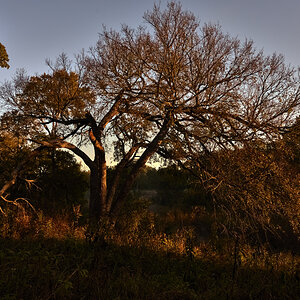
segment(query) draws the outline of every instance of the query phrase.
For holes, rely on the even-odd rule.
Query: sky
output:
[[[10,79],[18,68],[24,68],[29,75],[33,75],[47,72],[48,68],[45,63],[46,57],[54,60],[60,53],[65,52],[71,57],[82,49],[87,49],[95,44],[104,25],[109,28],[120,29],[122,23],[134,27],[143,24],[143,16],[144,12],[153,8],[154,1],[136,0],[0,0],[0,42],[5,45],[10,59],[11,69],[0,69],[0,83]],[[246,38],[254,40],[257,49],[264,48],[265,54],[282,53],[286,59],[286,63],[296,67],[300,65],[299,51],[300,47],[300,0],[182,0],[181,3],[184,9],[193,12],[200,20],[201,24],[207,22],[218,23],[222,26],[223,30],[233,36],[238,36],[242,41]],[[167,1],[161,0],[161,6],[165,7]]]
[[[104,25],[108,28],[119,30],[122,24],[126,24],[134,28],[143,24],[143,18],[144,12],[153,8],[154,0],[65,0],[0,0],[0,42],[5,45],[10,61],[10,70],[0,68],[0,84],[11,78],[18,68],[24,68],[30,76],[49,71],[44,61],[47,57],[53,61],[63,51],[71,57],[78,53],[83,49],[87,49],[95,44]],[[299,53],[300,45],[300,0],[181,0],[182,8],[193,12],[202,25],[206,22],[217,23],[222,26],[223,31],[242,40],[246,38],[253,40],[258,50],[263,49],[267,55],[274,53],[282,53],[286,59],[286,63],[296,67],[300,66],[300,57]],[[168,1],[160,0],[161,7],[165,7]]]

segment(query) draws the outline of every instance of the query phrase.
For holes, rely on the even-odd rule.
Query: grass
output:
[[[120,218],[119,222],[112,227],[108,220],[103,220],[96,233],[89,230],[75,218],[67,215],[53,218],[45,216],[41,213],[34,217],[22,214],[12,219],[2,216],[0,228],[0,299],[210,299],[295,299],[300,294],[299,285],[299,256],[288,252],[269,253],[263,246],[259,250],[245,244],[239,245],[238,250],[232,242],[224,240],[217,242],[197,238],[196,222],[191,215],[188,224],[184,224],[185,214],[178,213],[156,219],[154,215],[145,211],[138,214],[127,215]],[[167,234],[163,229],[168,226]],[[205,222],[209,223],[206,216]]]

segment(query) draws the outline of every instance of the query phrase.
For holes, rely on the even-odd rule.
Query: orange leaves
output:
[[[30,114],[38,115],[48,117],[57,118],[57,119],[61,118],[78,117],[83,114],[87,101],[92,103],[96,100],[94,96],[87,87],[81,86],[78,74],[71,72],[70,73],[64,70],[59,70],[51,74],[44,74],[40,76],[31,77],[22,94],[19,100],[19,103],[22,108]]]

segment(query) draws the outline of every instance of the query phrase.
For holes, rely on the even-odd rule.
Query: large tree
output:
[[[155,153],[167,158],[184,163],[195,158],[200,153],[207,153],[224,148],[239,147],[249,141],[275,139],[288,128],[299,103],[299,78],[295,70],[286,66],[281,55],[264,56],[262,52],[256,51],[251,40],[242,42],[223,33],[219,26],[207,24],[201,27],[193,14],[183,10],[180,4],[171,2],[164,11],[155,5],[153,10],[145,13],[144,18],[146,25],[135,30],[123,25],[121,31],[104,30],[95,46],[86,54],[80,55],[76,71],[70,71],[66,58],[62,57],[51,73],[24,80],[19,79],[2,87],[1,97],[17,111],[19,117],[27,118],[36,129],[30,138],[32,142],[47,147],[69,149],[82,158],[90,171],[90,216],[95,219],[105,214],[116,214],[123,204],[139,172]],[[112,179],[107,187],[106,151],[114,147],[117,165]],[[89,158],[80,148],[81,142],[89,142],[94,150],[94,159]]]

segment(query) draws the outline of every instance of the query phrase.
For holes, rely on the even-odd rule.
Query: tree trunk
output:
[[[107,205],[106,201],[107,193],[107,172],[106,163],[105,159],[104,152],[95,151],[95,155],[94,166],[90,171],[90,195],[89,212],[89,216],[91,220],[97,221],[102,216],[107,215]]]
[[[100,176],[99,172],[96,171],[98,170],[91,170],[90,173],[90,187],[89,208],[89,215],[90,219],[96,220],[100,218],[102,210],[101,203],[102,203],[100,187]]]

